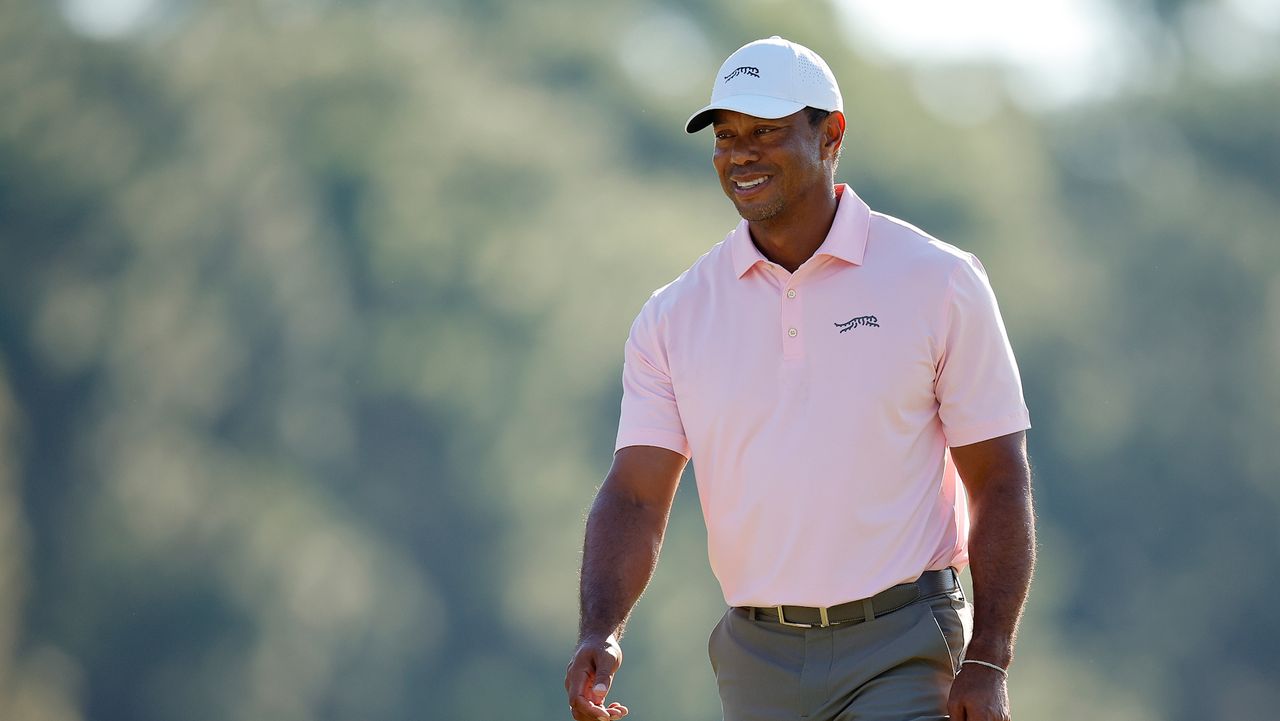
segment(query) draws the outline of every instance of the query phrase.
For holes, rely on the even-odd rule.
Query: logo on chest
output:
[[[833,323],[836,327],[840,328],[839,332],[844,333],[850,330],[861,327],[880,327],[878,319],[875,315],[863,315],[851,319],[842,323]]]

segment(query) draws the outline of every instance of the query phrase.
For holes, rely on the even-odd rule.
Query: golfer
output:
[[[625,345],[622,405],[614,461],[588,515],[582,564],[580,636],[564,681],[574,720],[618,719],[629,711],[606,697],[623,658],[619,643],[626,620],[655,567],[675,489],[687,460],[693,459],[708,536],[709,558],[728,607],[707,642],[726,721],[899,721],[937,719],[996,721],[1010,718],[1006,679],[1034,561],[1034,528],[1024,432],[1030,425],[1015,359],[986,273],[976,257],[893,217],[871,211],[849,186],[833,182],[847,127],[841,93],[829,66],[814,51],[775,36],[746,45],[728,57],[715,78],[710,104],[691,116],[685,130],[714,133],[713,162],[721,187],[744,220],[674,281],[653,293],[638,314]],[[956,576],[971,566],[973,603],[968,602]]]

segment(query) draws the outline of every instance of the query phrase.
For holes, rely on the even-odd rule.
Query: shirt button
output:
[[[788,330],[788,335],[791,337],[795,337],[799,334],[798,333],[797,329],[793,327]]]
[[[790,298],[795,298],[796,296],[796,290],[794,289],[788,289],[786,293],[787,297]]]

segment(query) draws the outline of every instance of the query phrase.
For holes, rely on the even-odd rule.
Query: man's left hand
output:
[[[947,706],[951,721],[1010,721],[1010,707],[1007,690],[1006,677],[997,670],[974,664],[963,665],[953,682]]]

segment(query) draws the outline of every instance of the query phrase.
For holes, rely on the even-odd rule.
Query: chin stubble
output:
[[[757,207],[745,208],[735,202],[740,216],[746,220],[753,222],[769,220],[779,215],[784,208],[784,204],[781,198],[777,198],[762,206]]]

